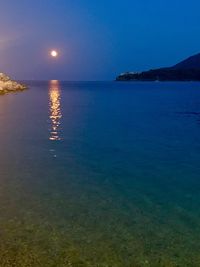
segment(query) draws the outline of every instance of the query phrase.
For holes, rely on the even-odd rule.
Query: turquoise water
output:
[[[0,97],[0,225],[0,266],[30,267],[35,266],[65,267],[69,266],[105,267],[182,266],[200,267],[200,111],[200,83],[147,83],[87,82],[29,82],[29,90],[22,93],[5,95]]]

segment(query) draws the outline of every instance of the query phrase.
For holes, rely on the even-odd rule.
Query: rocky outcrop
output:
[[[23,90],[27,89],[27,86],[19,83],[10,79],[11,78],[3,73],[0,73],[0,94],[5,94],[11,92],[23,91]]]

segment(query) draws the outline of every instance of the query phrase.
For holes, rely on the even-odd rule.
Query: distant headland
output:
[[[10,77],[3,73],[0,73],[0,95],[12,92],[22,91],[28,88],[26,87],[28,86],[19,83],[10,79]]]
[[[163,68],[148,70],[150,71],[136,72],[128,72],[120,74],[116,79],[118,81],[200,81],[200,53],[186,59],[175,65],[171,67],[167,67]]]

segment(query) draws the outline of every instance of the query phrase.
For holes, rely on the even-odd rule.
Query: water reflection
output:
[[[61,107],[61,92],[60,85],[59,81],[55,80],[51,80],[53,81],[50,81],[49,90],[49,107],[50,111],[49,115],[51,126],[50,131],[50,135],[49,139],[53,141],[60,140],[61,140],[60,134],[61,120],[62,116]]]

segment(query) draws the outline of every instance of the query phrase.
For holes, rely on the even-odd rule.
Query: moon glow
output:
[[[57,57],[58,56],[58,52],[56,50],[52,50],[50,53],[52,57]]]

